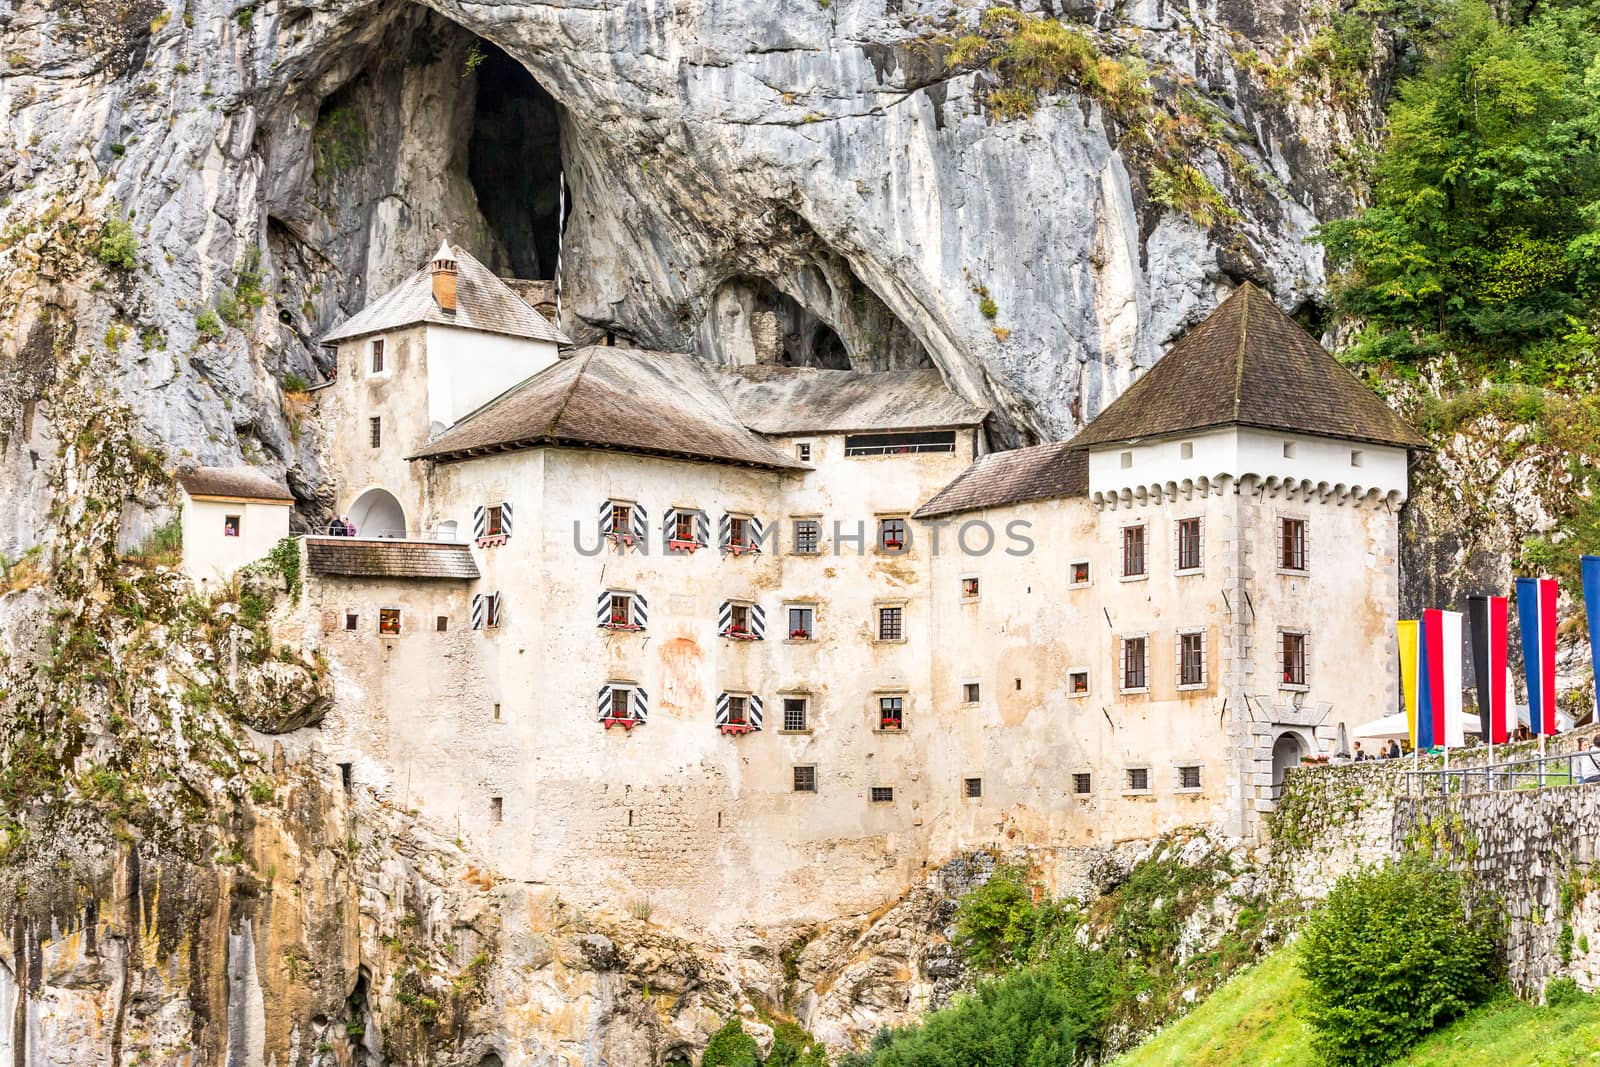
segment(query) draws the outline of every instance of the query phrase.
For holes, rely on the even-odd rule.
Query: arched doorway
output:
[[[381,488],[375,488],[364,492],[351,506],[347,516],[355,527],[357,536],[383,538],[404,538],[406,534],[406,520],[402,507],[394,495]]]
[[[1288,769],[1299,766],[1302,757],[1305,753],[1305,749],[1298,737],[1291,733],[1285,733],[1278,738],[1274,744],[1272,752],[1272,769],[1273,795],[1275,799],[1281,792],[1285,773]]]

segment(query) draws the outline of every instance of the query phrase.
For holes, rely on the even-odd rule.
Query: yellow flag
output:
[[[1401,681],[1411,746],[1415,748],[1417,737],[1419,635],[1419,624],[1417,620],[1398,620],[1397,625]]]

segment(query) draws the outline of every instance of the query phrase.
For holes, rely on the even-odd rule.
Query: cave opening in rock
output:
[[[721,361],[735,365],[775,365],[847,370],[853,366],[848,348],[831,324],[765,278],[737,277],[726,280],[714,295],[711,318]]]
[[[509,273],[519,278],[549,280],[555,277],[560,220],[561,145],[559,116],[555,101],[519,63],[493,44],[480,40],[473,45],[476,68],[476,97],[467,154],[468,172],[480,212],[505,249]]]

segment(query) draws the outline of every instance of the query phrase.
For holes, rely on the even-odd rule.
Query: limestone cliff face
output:
[[[1311,227],[1350,204],[1340,160],[1370,134],[1371,113],[1326,107],[1315,85],[1283,78],[1319,27],[1301,3],[1067,4],[1066,15],[1110,55],[1143,57],[1158,111],[1187,115],[1184,153],[1220,196],[1206,213],[1163,206],[1140,137],[1092,97],[1048,95],[1029,119],[1000,119],[985,105],[997,74],[946,62],[951,39],[979,27],[979,10],[942,0],[410,4],[388,0],[0,1],[0,570],[0,831],[0,1016],[15,1020],[0,1047],[17,1064],[661,1063],[688,1054],[728,1013],[787,1006],[837,1046],[907,1017],[954,981],[941,937],[959,881],[938,877],[880,915],[710,939],[654,927],[641,915],[573,915],[556,887],[507,886],[417,812],[344,785],[317,749],[315,723],[328,699],[318,663],[273,637],[273,600],[293,594],[280,574],[196,601],[146,545],[174,501],[163,471],[182,456],[283,469],[307,519],[332,507],[336,487],[295,388],[321,376],[316,337],[452,238],[506,274],[561,279],[563,324],[579,341],[603,335],[732,361],[778,350],[828,365],[937,366],[967,395],[997,408],[999,433],[1017,440],[1070,433],[1237,279],[1261,281],[1288,305],[1315,298],[1324,278]]]

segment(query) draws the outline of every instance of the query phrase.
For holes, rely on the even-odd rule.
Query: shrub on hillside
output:
[[[1431,1030],[1491,996],[1497,982],[1498,962],[1493,931],[1465,917],[1462,882],[1452,871],[1415,856],[1381,868],[1363,870],[1341,879],[1325,902],[1311,917],[1301,937],[1301,970],[1310,988],[1306,1008],[1320,1050],[1334,1067],[1368,1067],[1392,1062],[1400,1051]]]
[[[701,1067],[761,1067],[762,1061],[757,1043],[744,1031],[739,1018],[735,1016],[729,1020],[710,1040],[701,1058]]]
[[[954,939],[969,965],[988,973],[1026,962],[1031,954],[1037,932],[1038,920],[1029,870],[1019,865],[1004,865],[996,868],[986,883],[972,889],[961,898],[957,908]]]
[[[868,1052],[844,1057],[839,1067],[940,1067],[957,1064],[990,1067],[1069,1067],[1082,1061],[1089,1050],[1075,1028],[1080,1019],[1071,994],[1037,971],[1025,970],[980,985],[974,993],[956,1001],[952,1006],[929,1016],[923,1025],[878,1034]]]

